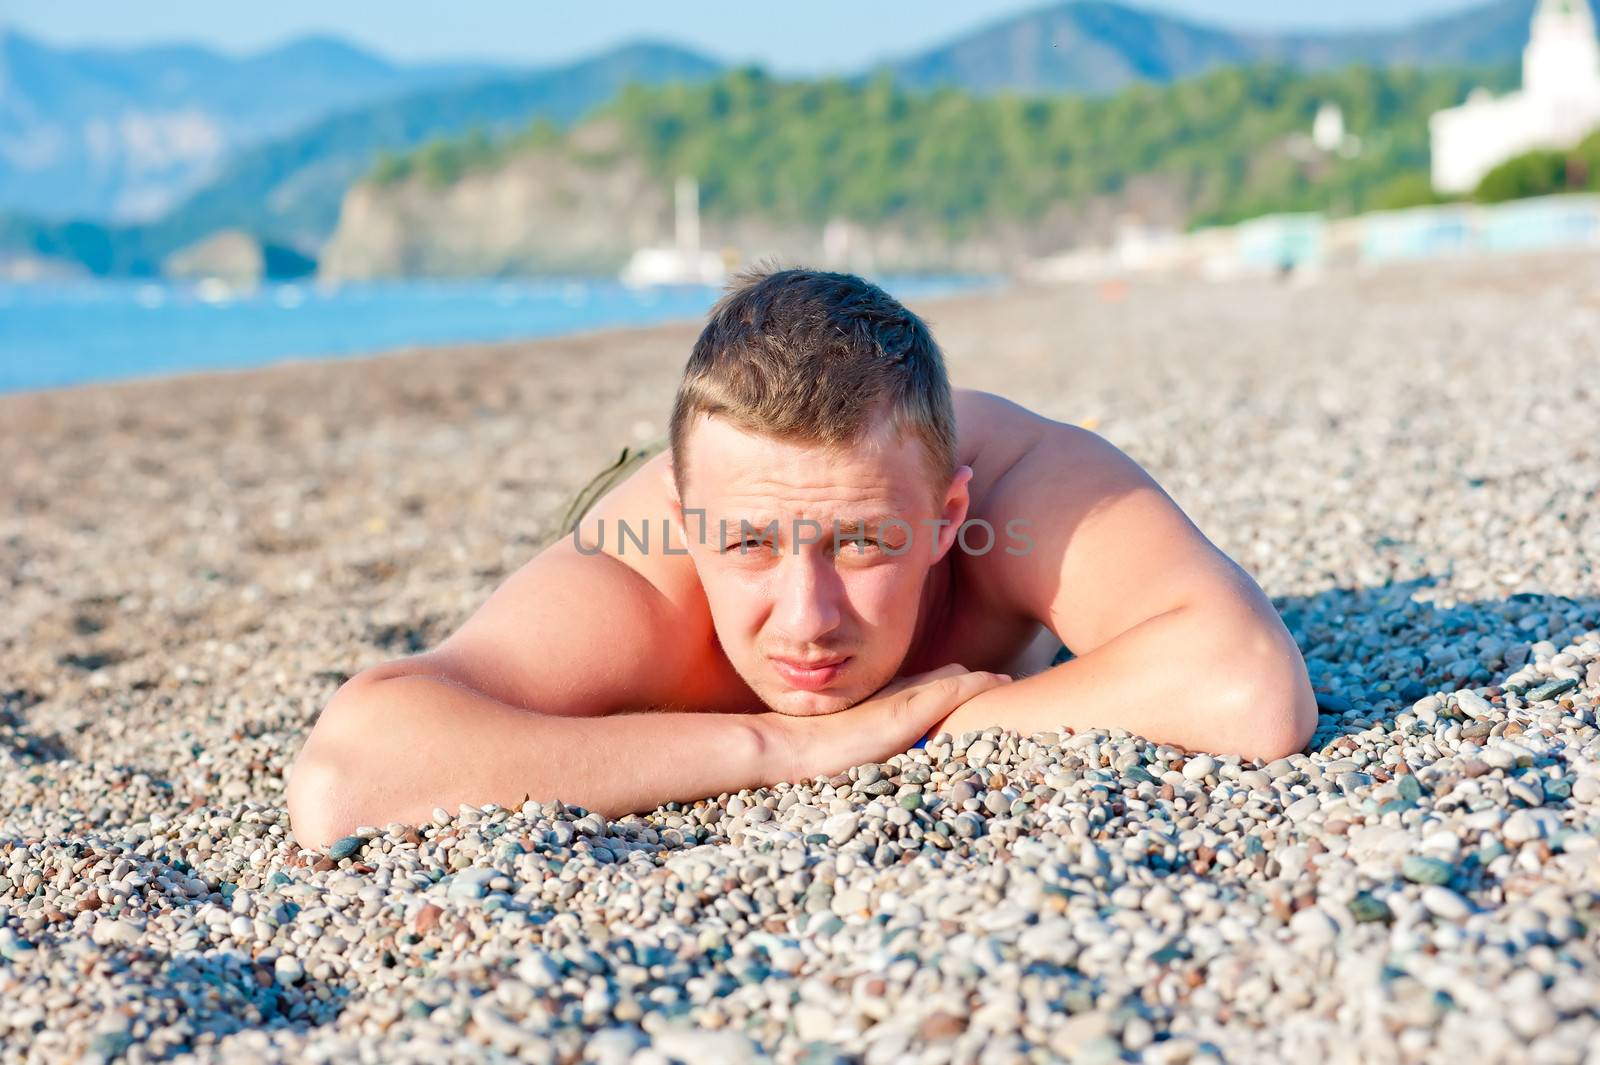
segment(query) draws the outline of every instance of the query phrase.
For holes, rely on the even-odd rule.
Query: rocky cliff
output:
[[[367,181],[353,186],[344,199],[338,225],[320,257],[320,276],[336,280],[415,276],[463,277],[526,274],[615,274],[638,247],[673,243],[672,189],[626,147],[619,129],[607,121],[580,126],[562,145],[520,152],[492,168],[470,172],[444,185],[416,176],[386,184]],[[1116,201],[1062,209],[1035,223],[996,223],[959,240],[910,224],[865,226],[840,219],[830,226],[701,213],[701,244],[741,263],[768,259],[842,269],[893,272],[1005,272],[1029,256],[1048,253],[1110,227],[1126,196]],[[1148,187],[1141,194],[1152,202],[1164,198],[1163,189]]]

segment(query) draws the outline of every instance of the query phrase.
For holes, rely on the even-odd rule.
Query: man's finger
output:
[[[917,716],[941,716],[983,691],[1011,680],[1008,675],[979,671],[953,674],[937,678],[915,688],[906,695],[906,706]]]
[[[956,663],[951,663],[933,670],[896,679],[886,684],[876,692],[874,696],[885,696],[895,694],[915,685],[923,684],[939,678],[967,672],[965,667]]]

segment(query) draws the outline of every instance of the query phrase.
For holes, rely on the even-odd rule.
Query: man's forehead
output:
[[[701,413],[691,422],[685,435],[686,459],[698,470],[703,467],[731,472],[750,468],[779,470],[796,466],[812,467],[818,463],[863,465],[882,469],[892,476],[906,461],[917,462],[922,442],[909,434],[897,433],[888,419],[879,419],[853,440],[840,443],[828,443],[744,429],[727,419]]]
[[[839,446],[790,441],[745,432],[713,419],[702,424],[687,451],[694,506],[751,508],[762,504],[787,503],[796,507],[821,506],[867,515],[890,511],[911,502],[921,478],[918,450],[900,440],[867,439]]]
[[[798,514],[818,514],[840,518],[874,518],[901,514],[913,501],[899,478],[889,477],[862,479],[853,477],[845,481],[830,478],[830,470],[808,471],[800,478],[769,470],[751,468],[724,482],[711,478],[698,478],[693,505],[752,519]]]

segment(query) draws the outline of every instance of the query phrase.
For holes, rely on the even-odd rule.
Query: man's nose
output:
[[[835,629],[841,621],[840,599],[843,590],[836,571],[821,554],[802,550],[797,553],[787,552],[779,568],[780,572],[778,596],[774,615],[785,637],[797,644],[812,643]]]

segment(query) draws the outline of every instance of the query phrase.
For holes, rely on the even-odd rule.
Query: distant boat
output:
[[[721,256],[709,251],[686,254],[675,247],[642,248],[634,253],[621,275],[622,282],[631,287],[643,287],[665,285],[718,285],[725,282],[727,273]]]
[[[722,285],[728,278],[727,262],[721,254],[699,248],[698,187],[694,178],[684,176],[677,179],[675,191],[675,245],[642,248],[635,251],[619,276],[622,282],[631,287],[670,285]]]

